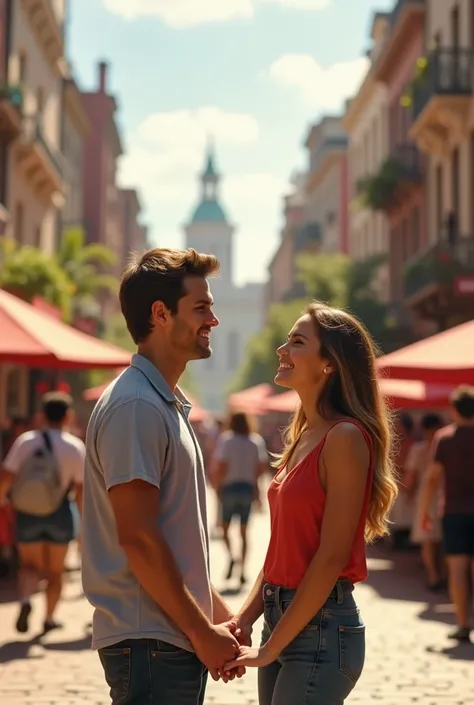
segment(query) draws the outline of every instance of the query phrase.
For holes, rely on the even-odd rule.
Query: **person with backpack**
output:
[[[22,433],[14,442],[3,463],[0,472],[0,503],[7,496],[16,514],[16,532],[20,565],[19,574],[19,595],[20,605],[16,628],[21,633],[28,632],[31,609],[31,597],[36,590],[40,579],[46,578],[46,611],[43,627],[45,633],[61,626],[53,617],[61,595],[65,559],[69,544],[74,538],[73,513],[71,509],[70,496],[74,492],[79,511],[82,506],[82,490],[84,471],[85,447],[82,441],[65,430],[70,420],[72,407],[72,398],[63,392],[51,392],[42,397],[42,429]]]

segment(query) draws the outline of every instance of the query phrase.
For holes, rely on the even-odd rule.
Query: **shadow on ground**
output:
[[[0,663],[5,663],[17,660],[22,660],[29,659],[36,660],[45,658],[46,652],[51,651],[63,652],[80,651],[89,651],[91,647],[91,637],[85,628],[86,632],[84,636],[74,640],[54,642],[43,640],[44,634],[39,634],[26,641],[13,641],[5,643],[0,646]],[[33,647],[40,647],[33,650]]]

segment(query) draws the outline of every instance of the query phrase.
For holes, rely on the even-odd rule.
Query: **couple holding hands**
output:
[[[365,543],[387,533],[389,513],[397,492],[391,455],[391,425],[376,381],[375,348],[365,328],[349,314],[313,301],[276,352],[276,384],[296,391],[301,401],[286,430],[283,454],[275,460],[276,472],[268,491],[272,534],[263,566],[242,609],[234,616],[210,581],[205,472],[201,452],[188,418],[190,405],[177,386],[187,362],[211,356],[212,330],[218,325],[208,280],[218,269],[216,257],[191,250],[154,249],[135,257],[122,276],[120,291],[121,310],[138,349],[129,366],[106,390],[93,411],[88,428],[83,510],[83,583],[86,596],[94,608],[92,647],[98,650],[113,705],[203,705],[207,676],[227,681],[243,676],[247,668],[258,667],[259,705],[342,705],[364,670],[366,629],[353,595],[354,585],[367,577]],[[251,645],[253,625],[264,614],[263,636],[256,646]]]

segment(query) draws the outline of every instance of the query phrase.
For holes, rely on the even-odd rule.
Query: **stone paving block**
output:
[[[350,705],[474,705],[474,645],[454,646],[446,637],[452,623],[452,611],[447,596],[434,597],[423,592],[421,571],[414,556],[399,557],[393,556],[376,547],[371,549],[370,576],[367,584],[357,587],[356,593],[367,627],[367,653],[365,670],[360,681],[346,702]],[[65,599],[57,616],[66,624],[64,630],[52,632],[41,642],[16,634],[13,628],[16,615],[16,606],[6,601],[0,603],[0,705],[109,705],[108,691],[97,655],[90,650],[90,636],[85,625],[90,621],[92,610],[82,597],[78,573],[69,573],[66,580]],[[209,681],[205,705],[257,705],[257,673],[252,669],[241,681],[226,684]],[[254,516],[249,574],[257,574],[261,567],[268,538],[268,515],[264,513]],[[212,564],[215,584],[219,589],[228,587],[222,580],[226,565],[222,542],[212,541]],[[31,634],[38,633],[42,619],[42,599],[35,596]],[[236,594],[227,598],[232,609],[238,610],[245,596]],[[261,622],[254,628],[254,643],[258,643],[261,627]],[[419,617],[429,614],[431,619]],[[212,507],[209,516],[215,516]]]

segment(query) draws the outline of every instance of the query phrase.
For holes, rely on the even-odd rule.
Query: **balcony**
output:
[[[20,134],[21,130],[21,110],[23,102],[23,93],[21,87],[17,86],[0,85],[0,140],[3,142],[9,142]]]
[[[474,85],[474,52],[469,49],[437,49],[429,55],[425,69],[412,85],[412,125],[410,129],[410,138],[426,153],[443,155],[451,137],[458,138],[466,131],[471,110]]]
[[[391,74],[399,64],[400,57],[404,55],[406,48],[417,34],[422,35],[426,4],[425,0],[398,0],[389,17],[389,35],[373,66],[374,79],[385,83],[389,81]]]
[[[412,258],[406,263],[403,273],[405,298],[408,306],[415,309],[425,317],[431,317],[435,318],[448,312],[455,316],[472,318],[474,291],[474,237],[461,237],[456,244],[451,244],[447,241],[440,241],[422,253]]]
[[[393,149],[390,155],[382,164],[378,172],[371,177],[359,180],[356,185],[356,197],[361,206],[369,208],[375,211],[381,211],[389,213],[400,205],[411,193],[413,189],[418,187],[423,182],[423,171],[419,152],[414,145],[406,144],[400,144]]]
[[[60,60],[64,55],[64,31],[63,24],[58,17],[52,2],[52,0],[21,0],[22,5],[25,13],[37,38],[39,44],[53,67],[57,68]]]
[[[310,169],[307,184],[307,190],[311,193],[322,181],[330,168],[339,160],[341,155],[346,151],[348,142],[347,137],[343,135],[325,136],[317,148],[311,153],[310,164]]]
[[[16,159],[25,179],[30,183],[33,189],[45,203],[56,202],[63,199],[66,191],[65,172],[66,167],[63,155],[57,150],[50,146],[46,138],[39,119],[35,117],[25,117],[23,121],[20,138],[15,142]]]

